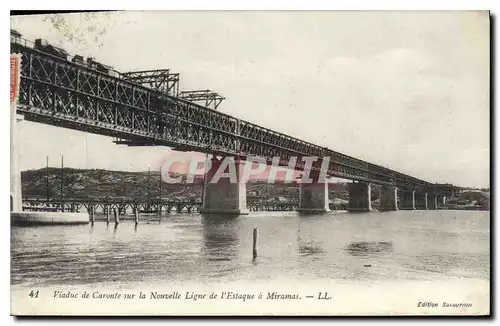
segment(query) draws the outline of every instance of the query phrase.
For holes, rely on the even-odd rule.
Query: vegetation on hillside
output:
[[[22,185],[23,197],[46,198],[47,193],[52,198],[60,198],[62,189],[64,198],[85,199],[95,200],[104,198],[123,199],[138,199],[157,198],[160,194],[160,171],[142,172],[134,172],[114,171],[98,169],[88,169],[58,168],[43,169],[22,171]],[[250,199],[255,197],[286,200],[296,200],[299,196],[299,189],[297,183],[280,183],[270,184],[264,181],[256,181],[247,183],[247,195]],[[178,175],[170,174],[172,178],[180,176],[184,179],[182,183],[175,183],[161,182],[161,198],[182,199],[201,198],[203,189],[203,176],[195,176],[194,183],[185,183],[186,175]],[[489,191],[466,190],[457,198],[448,199],[448,203],[454,207],[477,205],[489,207]],[[344,200],[348,199],[347,183],[330,183],[329,188],[329,199],[338,198]],[[376,201],[379,196],[379,186],[372,184],[372,201]],[[61,174],[64,181],[63,186],[61,187]]]

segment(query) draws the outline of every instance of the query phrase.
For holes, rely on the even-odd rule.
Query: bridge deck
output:
[[[105,73],[35,49],[30,42],[19,38],[11,39],[11,53],[20,53],[22,57],[21,80],[18,112],[24,115],[26,120],[72,129],[120,138],[137,143],[168,146],[183,150],[219,155],[235,155],[244,158],[249,156],[263,158],[270,164],[274,157],[279,157],[281,165],[287,165],[291,157],[296,157],[315,156],[320,158],[313,166],[313,170],[319,170],[323,157],[329,157],[328,175],[348,179],[369,182],[384,185],[393,185],[402,188],[420,188],[435,192],[434,185],[423,180],[322,147],[257,125],[249,122],[149,88],[126,79],[122,74],[115,72]],[[297,164],[296,169],[304,169],[303,165]]]

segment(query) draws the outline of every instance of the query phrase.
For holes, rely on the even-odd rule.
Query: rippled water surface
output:
[[[126,284],[160,284],[189,281],[199,282],[266,281],[282,278],[302,280],[331,280],[363,282],[404,279],[433,280],[460,278],[489,279],[490,259],[489,240],[489,212],[453,211],[398,211],[383,213],[376,212],[355,214],[341,213],[301,216],[296,213],[257,213],[233,218],[182,214],[165,216],[159,221],[143,217],[136,229],[132,221],[122,221],[116,228],[113,223],[96,222],[94,226],[11,227],[11,277],[13,285]],[[252,260],[252,230],[258,228],[258,258]]]

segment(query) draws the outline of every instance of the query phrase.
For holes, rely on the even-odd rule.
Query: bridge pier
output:
[[[348,184],[349,197],[348,212],[366,212],[372,210],[371,199],[371,185],[368,183],[353,183]]]
[[[428,208],[428,203],[427,201],[428,197],[427,193],[422,193],[416,192],[415,195],[415,208],[419,210],[427,210]]]
[[[237,158],[233,158],[236,175],[233,179],[237,182],[231,182],[231,178],[227,176],[227,172],[231,173],[231,168],[227,166],[222,176],[217,180],[212,180],[224,159],[219,160],[214,156],[211,161],[211,167],[205,174],[203,198],[203,204],[200,213],[205,214],[227,214],[244,215],[249,214],[246,201],[246,183],[241,177],[242,172],[245,162]],[[227,160],[231,160],[230,156]],[[233,164],[231,161],[229,164]]]
[[[438,205],[445,205],[446,203],[446,201],[447,197],[443,195],[437,195],[437,199]]]
[[[428,194],[427,201],[428,205],[428,209],[431,210],[436,210],[438,205],[437,196],[438,195],[432,194]]]
[[[313,182],[309,183],[300,183],[299,190],[299,206],[297,210],[298,212],[309,213],[322,213],[330,211],[328,196],[328,183],[326,178],[320,181],[318,176],[311,176]]]
[[[392,187],[382,186],[380,192],[380,211],[393,211],[398,210],[398,191],[396,187]]]
[[[402,210],[415,210],[415,191],[400,191],[399,194],[399,209]]]

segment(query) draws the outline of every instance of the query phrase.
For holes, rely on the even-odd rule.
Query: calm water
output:
[[[94,284],[98,285],[159,284],[188,281],[203,283],[243,281],[268,281],[280,278],[303,280],[330,280],[364,282],[391,280],[432,280],[466,278],[490,280],[489,212],[453,211],[399,211],[383,213],[378,212],[357,214],[333,213],[322,215],[300,216],[296,213],[259,213],[233,218],[204,218],[196,214],[191,215],[183,214],[164,217],[161,222],[143,219],[136,229],[132,221],[123,221],[115,228],[113,223],[97,222],[92,226],[13,227],[11,234],[11,276],[13,285],[63,285]],[[258,258],[252,262],[252,228],[258,228]]]

